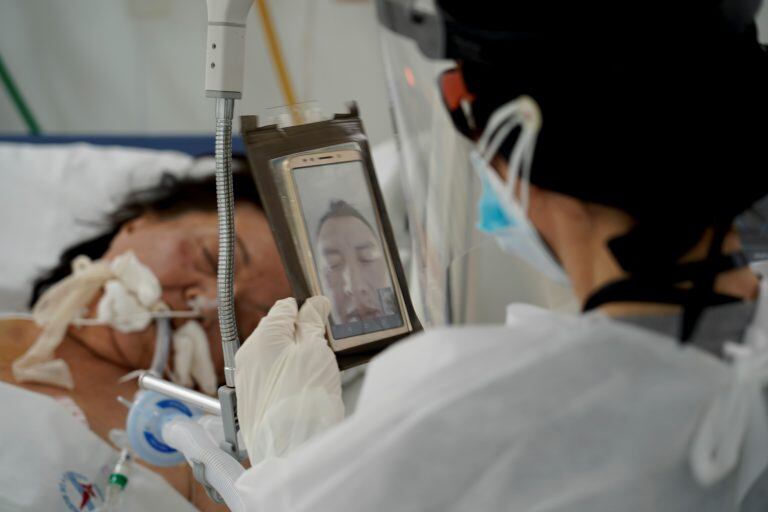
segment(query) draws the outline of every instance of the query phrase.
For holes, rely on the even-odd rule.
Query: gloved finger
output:
[[[307,299],[298,312],[297,321],[297,331],[296,338],[299,342],[306,340],[321,340],[325,341],[325,322],[330,312],[331,308],[329,300],[323,296],[314,296]]]
[[[236,354],[236,364],[258,354],[263,358],[269,358],[268,354],[281,352],[282,347],[294,342],[295,336],[295,324],[298,307],[294,298],[286,298],[276,302],[265,317],[261,319],[258,326],[248,338]]]
[[[262,318],[252,336],[288,338],[292,340],[295,332],[295,325],[298,309],[296,301],[293,297],[278,300],[272,307],[264,318]]]

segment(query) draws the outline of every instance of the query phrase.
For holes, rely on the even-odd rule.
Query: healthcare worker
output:
[[[757,42],[753,18],[760,2],[541,3],[441,1],[435,12],[410,12],[412,2],[379,1],[379,13],[386,27],[384,48],[407,179],[416,179],[410,193],[436,182],[465,189],[460,169],[480,183],[478,226],[506,250],[554,280],[569,283],[585,314],[560,314],[520,304],[508,306],[506,326],[436,328],[394,346],[371,362],[355,413],[331,428],[338,413],[334,360],[323,339],[323,322],[330,310],[326,298],[311,298],[299,309],[291,298],[277,303],[237,354],[237,385],[240,422],[253,466],[236,483],[249,510],[331,511],[497,510],[551,512],[768,511],[768,423],[765,388],[768,378],[768,284],[747,266],[732,219],[768,192],[764,121],[768,115],[768,57]],[[421,255],[460,256],[459,243],[430,242],[450,238],[437,221],[413,227],[423,235]],[[432,147],[456,157],[467,147],[467,158],[435,167]],[[428,216],[438,190],[415,206],[417,221]],[[289,440],[275,436],[278,426],[292,425],[296,434]],[[453,60],[453,68],[421,58],[419,54]],[[444,120],[467,140],[449,137]],[[448,111],[421,115],[440,104]],[[420,135],[432,132],[431,145]]]

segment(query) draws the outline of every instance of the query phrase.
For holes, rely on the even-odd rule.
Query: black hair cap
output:
[[[684,254],[709,226],[727,223],[768,193],[768,56],[758,41],[753,19],[760,0],[615,2],[545,2],[534,0],[508,2],[439,0],[438,5],[445,27],[447,56],[460,62],[467,88],[477,96],[472,110],[478,127],[483,127],[493,110],[521,95],[528,94],[540,104],[543,118],[531,175],[533,184],[587,201],[608,205],[628,212],[637,221],[637,229],[626,239],[611,246],[627,255],[649,245],[665,245],[664,253],[645,255],[666,261]],[[504,150],[508,151],[513,141],[507,141]]]

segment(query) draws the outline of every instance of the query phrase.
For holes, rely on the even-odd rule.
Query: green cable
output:
[[[0,77],[15,107],[19,114],[23,119],[31,135],[39,135],[41,132],[39,125],[16,85],[8,69],[7,70],[1,55],[0,58]]]

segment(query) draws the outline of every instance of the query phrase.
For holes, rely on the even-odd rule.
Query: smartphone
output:
[[[367,170],[361,153],[351,148],[304,153],[283,160],[283,170],[289,208],[296,227],[300,258],[312,293],[326,296],[331,302],[331,313],[326,321],[328,341],[335,352],[351,350],[370,343],[411,332],[412,327],[393,262],[397,255],[395,248],[389,246],[382,227],[381,214],[376,207],[370,180],[372,173]]]

